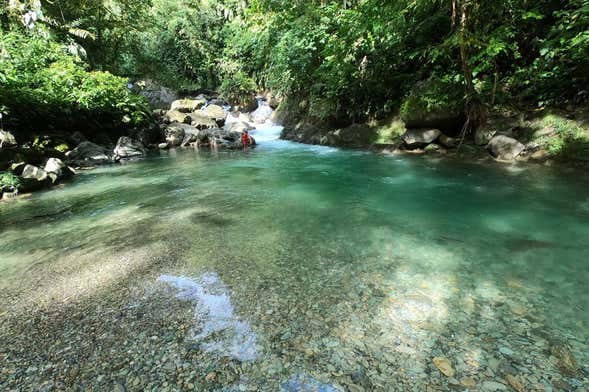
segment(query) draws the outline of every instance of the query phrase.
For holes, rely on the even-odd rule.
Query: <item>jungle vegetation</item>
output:
[[[127,83],[146,77],[170,87],[187,91],[202,89],[216,90],[228,97],[241,97],[268,90],[285,97],[295,97],[311,115],[345,123],[381,118],[395,112],[412,110],[410,99],[416,87],[433,86],[416,105],[432,106],[461,105],[472,129],[484,120],[485,112],[497,105],[525,104],[537,107],[585,104],[589,96],[589,0],[519,0],[497,1],[463,0],[163,0],[2,0],[0,11],[0,109],[6,125],[22,133],[45,123],[57,128],[76,128],[81,117],[85,123],[107,124],[111,127],[138,127],[150,119],[145,101],[128,90]]]

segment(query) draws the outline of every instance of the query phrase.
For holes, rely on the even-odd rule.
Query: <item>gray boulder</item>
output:
[[[210,137],[215,143],[217,147],[229,149],[239,149],[243,147],[241,140],[241,132],[236,132],[228,131],[221,129],[217,129],[211,133]]]
[[[46,171],[38,167],[28,164],[27,164],[23,170],[21,177],[25,179],[33,179],[39,181],[43,181],[47,180],[48,176]]]
[[[191,117],[189,114],[185,113],[175,110],[169,110],[164,116],[164,120],[168,123],[174,123],[174,122],[190,124],[191,122]]]
[[[184,124],[179,125],[183,128],[184,132],[184,137],[180,147],[184,147],[196,142],[199,141],[199,137],[201,132],[199,129],[193,126]]]
[[[499,160],[510,161],[516,158],[525,150],[525,146],[521,143],[515,139],[503,135],[499,135],[492,138],[488,144],[487,147],[490,152],[493,156]]]
[[[205,99],[200,98],[198,99],[187,99],[177,100],[173,102],[171,106],[171,110],[180,112],[185,113],[190,113],[195,111],[204,107],[207,103]]]
[[[0,148],[11,147],[17,146],[17,142],[15,138],[10,132],[6,131],[0,129]]]
[[[61,160],[57,158],[49,158],[45,165],[44,170],[51,179],[53,183],[54,183],[65,177],[70,177],[76,173],[70,168]]]
[[[241,121],[237,121],[239,122],[226,123],[223,129],[230,132],[237,132],[241,133],[247,130],[248,131],[254,130],[256,128],[246,123]]]
[[[199,132],[198,141],[200,145],[224,149],[240,149],[244,147],[241,141],[241,132],[231,131],[223,129],[211,129],[209,130],[204,130]],[[255,140],[250,136],[250,146],[255,146]]]
[[[178,123],[172,123],[166,128],[165,133],[165,140],[169,147],[177,147],[181,145],[183,141],[185,136],[185,132],[182,124]]]
[[[402,139],[405,144],[407,148],[412,149],[421,148],[426,146],[432,143],[442,135],[441,131],[437,129],[409,129],[402,137]]]
[[[197,116],[212,120],[214,120],[217,126],[223,126],[227,117],[227,113],[221,106],[215,105],[208,105],[203,109],[195,111],[194,114]]]
[[[452,138],[443,134],[439,136],[438,141],[443,147],[449,148],[453,148],[457,147],[460,142],[460,139],[456,138]]]
[[[20,193],[27,193],[43,189],[47,185],[50,183],[50,178],[47,173],[42,169],[38,167],[31,165],[27,164],[25,167],[21,176],[22,180],[20,188]]]
[[[114,150],[115,155],[121,158],[131,158],[145,155],[147,151],[145,147],[142,143],[131,138],[126,136],[122,136],[124,137],[120,137]]]
[[[86,141],[81,143],[73,150],[67,153],[66,156],[68,160],[83,166],[87,165],[106,164],[114,162],[114,155],[111,150],[91,142]]]
[[[197,111],[190,114],[190,124],[195,127],[199,129],[211,129],[219,127],[217,123],[214,119],[208,117],[201,112],[203,111]]]

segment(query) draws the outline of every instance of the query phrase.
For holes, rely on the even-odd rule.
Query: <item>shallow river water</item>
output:
[[[295,144],[274,139],[273,129],[259,134],[260,148],[246,152],[170,151],[141,161],[84,172],[70,184],[25,199],[0,204],[0,390],[91,390],[312,391],[559,390],[586,391],[589,387],[589,183],[588,173],[536,167],[470,163],[422,157],[401,157]]]

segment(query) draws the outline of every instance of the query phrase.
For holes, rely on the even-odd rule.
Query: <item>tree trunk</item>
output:
[[[467,133],[471,133],[486,122],[486,110],[479,97],[474,87],[472,72],[469,62],[468,33],[468,25],[469,19],[468,6],[469,0],[453,0],[452,5],[452,25],[456,26],[456,21],[458,9],[460,10],[459,42],[460,60],[465,80],[466,100],[465,110],[466,112],[466,122],[463,129],[463,140]]]

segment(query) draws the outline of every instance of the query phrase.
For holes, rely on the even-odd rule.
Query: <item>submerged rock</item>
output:
[[[122,136],[118,141],[116,146],[114,150],[115,155],[121,158],[129,158],[141,156],[145,155],[147,151],[144,145],[140,142],[130,138],[131,137]]]
[[[513,160],[519,156],[525,149],[524,145],[515,139],[503,135],[499,135],[492,138],[487,147],[491,153],[494,157],[500,160],[509,161]]]
[[[456,373],[450,362],[447,358],[441,357],[437,357],[433,359],[434,366],[435,365],[438,369],[439,371],[447,377],[454,377]]]
[[[207,273],[196,279],[163,275],[157,280],[166,283],[178,290],[177,298],[195,303],[195,318],[197,322],[191,339],[201,342],[200,346],[206,351],[214,352],[222,356],[232,358],[243,362],[255,360],[258,356],[257,347],[257,337],[247,322],[241,320],[235,315],[229,291],[216,273]]]
[[[297,373],[288,380],[281,384],[281,391],[284,392],[342,392],[341,390],[332,385],[322,383],[309,375],[304,373]]]
[[[551,347],[551,354],[558,360],[558,364],[559,368],[564,374],[569,375],[574,375],[579,371],[579,367],[575,358],[571,352],[567,347],[560,345],[555,345]]]

